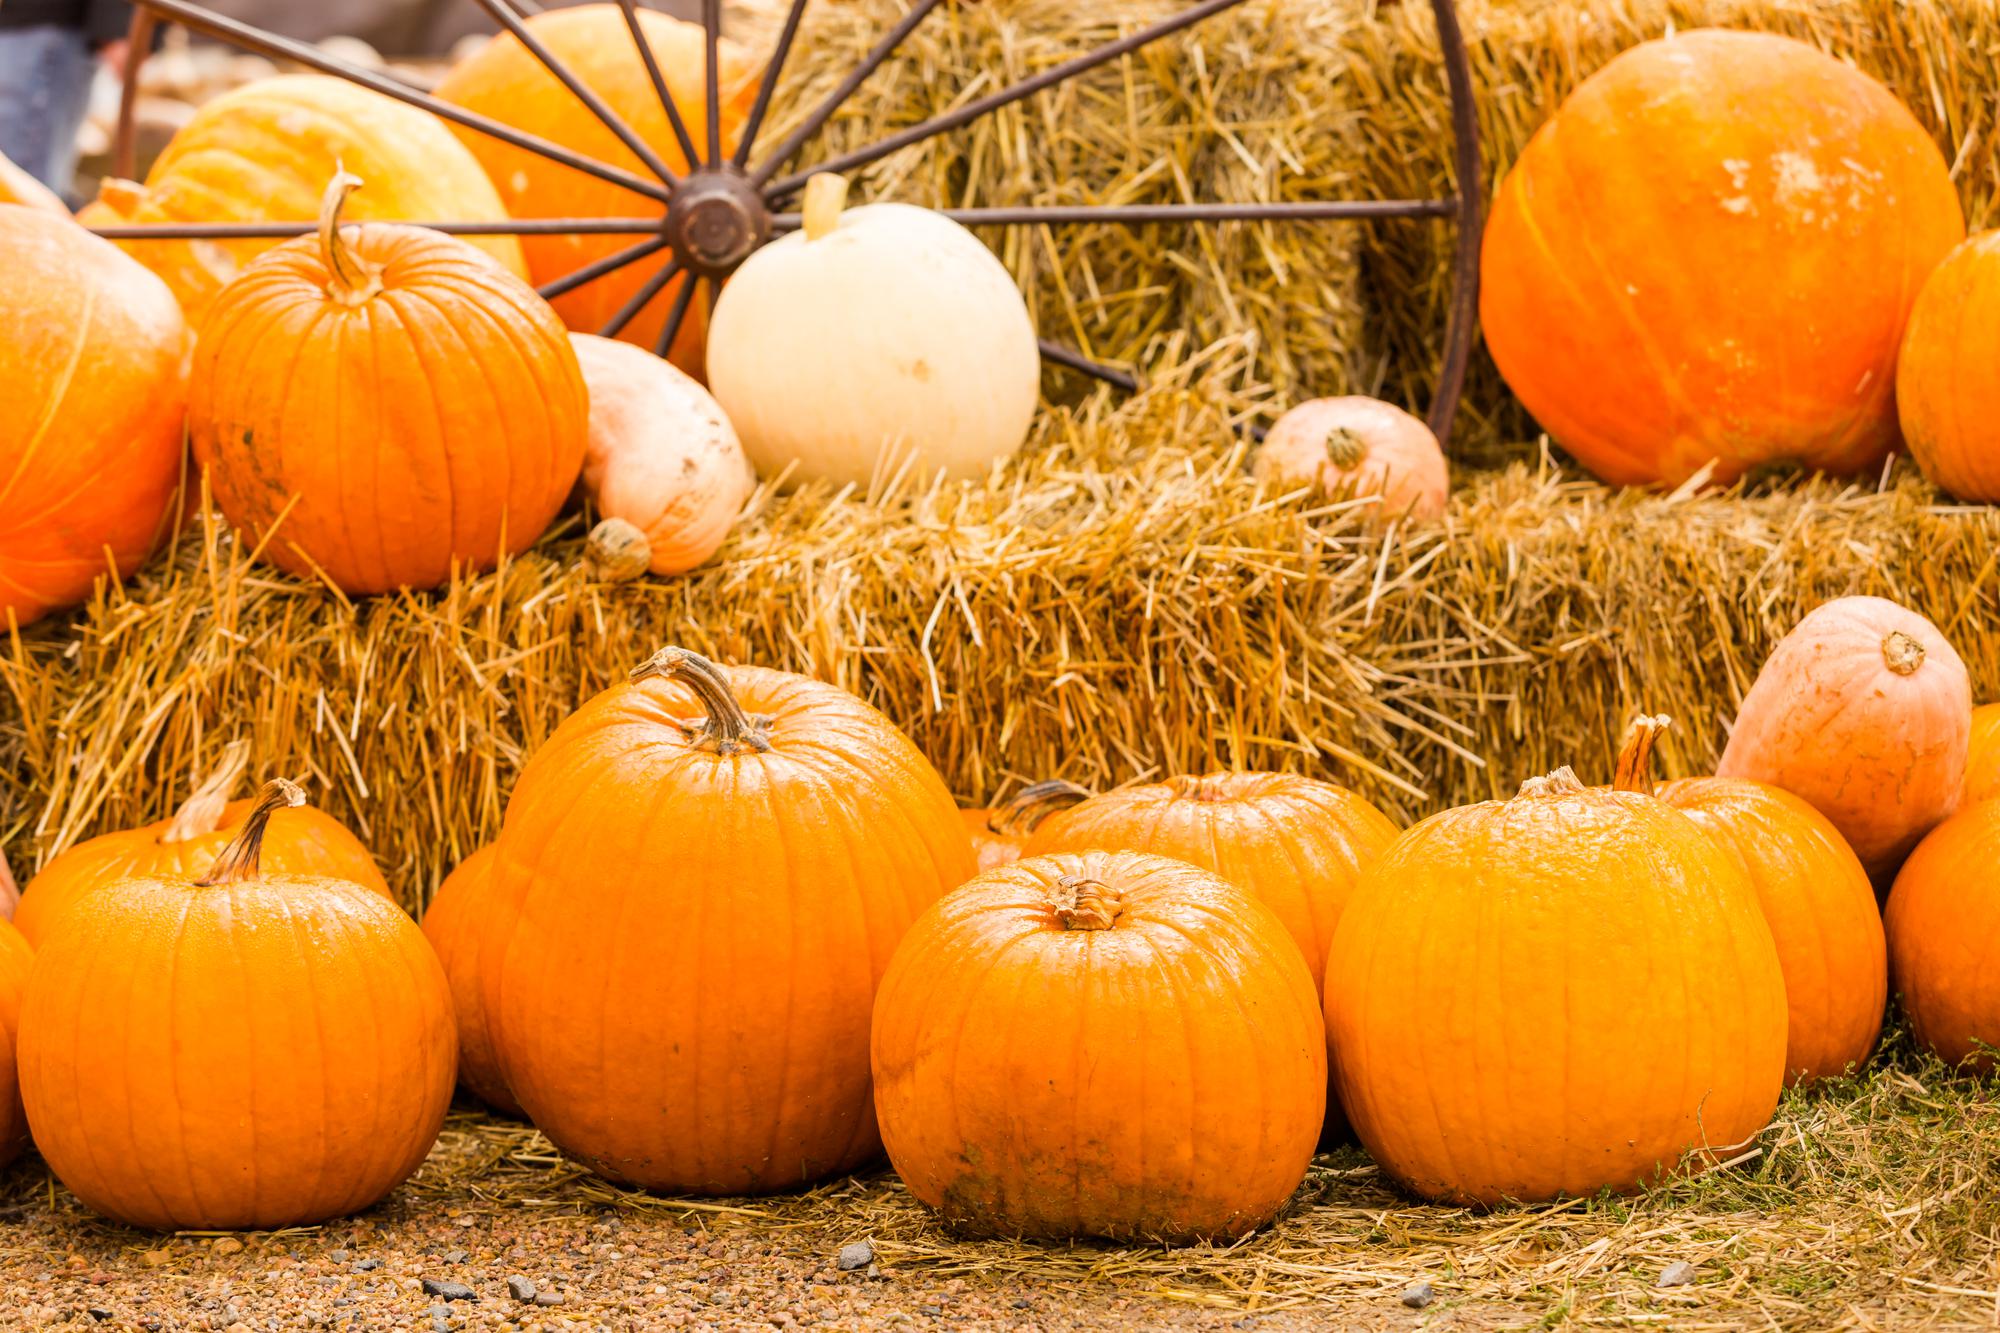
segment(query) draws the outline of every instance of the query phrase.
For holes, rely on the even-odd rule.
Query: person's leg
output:
[[[82,31],[56,25],[39,25],[20,29],[0,29],[0,153],[59,194],[68,194],[76,165],[76,137],[86,112],[96,65]]]

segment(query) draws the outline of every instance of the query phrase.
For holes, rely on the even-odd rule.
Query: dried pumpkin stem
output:
[[[380,267],[356,255],[339,234],[340,216],[348,196],[364,184],[361,179],[341,167],[331,180],[323,197],[318,224],[318,234],[322,261],[328,275],[328,296],[343,305],[360,305],[384,290]]]
[[[1572,768],[1565,765],[1546,775],[1528,778],[1521,784],[1516,798],[1564,796],[1582,792],[1587,790]]]
[[[1924,663],[1926,651],[1920,641],[1901,631],[1892,631],[1882,639],[1881,648],[1884,664],[1892,672],[1900,676],[1910,676]]]
[[[222,852],[207,875],[195,883],[201,887],[224,886],[258,878],[260,872],[261,848],[270,818],[280,809],[304,806],[305,794],[300,785],[279,777],[266,784],[242,831]]]
[[[767,719],[749,715],[737,701],[721,668],[700,655],[678,647],[662,648],[629,675],[633,685],[654,678],[683,682],[698,698],[707,714],[701,725],[687,728],[689,737],[720,755],[731,755],[744,748],[759,753],[771,750]]]
[[[1652,794],[1655,784],[1652,769],[1652,755],[1658,738],[1672,723],[1667,715],[1642,715],[1629,724],[1622,740],[1617,760],[1613,786],[1618,791]]]
[[[1123,902],[1117,893],[1101,881],[1088,877],[1062,876],[1049,895],[1052,910],[1059,924],[1066,930],[1107,930],[1123,912]]]
[[[180,843],[211,834],[217,830],[234,789],[247,768],[251,747],[248,739],[237,739],[227,746],[218,764],[179,808],[160,840],[163,844]]]
[[[1060,809],[1068,808],[1090,798],[1091,793],[1081,786],[1061,779],[1054,779],[1030,784],[992,813],[988,820],[989,831],[1005,836],[1023,836],[1031,832],[1049,815]]]
[[[1341,471],[1352,471],[1365,461],[1367,454],[1366,444],[1362,437],[1349,427],[1334,427],[1328,434],[1325,443],[1329,459]]]

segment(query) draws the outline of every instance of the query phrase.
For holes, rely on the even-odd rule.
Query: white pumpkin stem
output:
[[[661,649],[629,675],[634,685],[653,678],[682,682],[698,697],[707,714],[701,725],[685,728],[689,739],[719,755],[729,756],[744,748],[759,753],[770,751],[769,719],[747,713],[736,699],[723,671],[709,660],[691,651],[672,646]]]
[[[1329,431],[1325,444],[1330,461],[1341,471],[1354,471],[1367,457],[1366,442],[1360,435],[1348,427],[1340,426]]]
[[[1048,896],[1055,918],[1065,930],[1108,930],[1123,911],[1124,905],[1118,894],[1102,881],[1085,877],[1062,876]]]
[[[836,173],[824,172],[812,175],[806,183],[802,208],[802,226],[808,241],[816,241],[836,230],[847,199],[849,188],[847,178]]]
[[[1672,723],[1667,715],[1642,715],[1634,718],[1625,732],[1618,755],[1613,787],[1617,791],[1651,794],[1655,786],[1652,770],[1652,755],[1658,738]]]
[[[238,739],[227,746],[218,764],[179,808],[160,840],[163,844],[179,843],[214,833],[220,826],[223,814],[238,782],[247,768],[251,747],[248,739]]]
[[[328,275],[328,295],[338,303],[351,306],[360,305],[383,291],[380,267],[354,253],[339,235],[340,216],[348,196],[363,185],[363,181],[342,167],[337,169],[323,196],[318,225],[318,234],[322,261]]]
[[[1092,794],[1088,789],[1064,780],[1054,779],[1035,783],[1025,787],[1006,803],[992,813],[987,822],[990,831],[1005,836],[1025,836],[1056,810],[1068,808],[1089,799]]]
[[[277,778],[266,784],[262,795],[248,817],[244,830],[223,850],[207,875],[195,882],[198,887],[225,886],[260,877],[261,848],[270,818],[280,809],[299,807],[305,805],[305,795],[301,787],[287,779]]]
[[[1891,672],[1900,676],[1910,676],[1921,667],[1927,653],[1920,641],[1901,631],[1892,631],[1882,639],[1881,648],[1884,664]]]

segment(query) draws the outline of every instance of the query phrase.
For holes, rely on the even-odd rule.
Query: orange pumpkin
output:
[[[445,100],[650,180],[652,172],[515,38],[504,33],[448,73],[434,91]],[[527,19],[527,28],[675,171],[688,166],[618,5],[597,2],[538,14]],[[510,214],[518,218],[663,216],[664,204],[463,127],[457,133],[486,168]],[[640,11],[641,28],[697,150],[706,152],[705,39],[702,28],[653,11]],[[555,307],[572,329],[595,333],[667,263],[664,255],[598,279],[556,298]],[[545,285],[636,242],[638,237],[559,235],[523,238],[534,282]],[[721,139],[732,150],[755,95],[757,63],[743,48],[728,40],[721,44]],[[625,340],[653,347],[685,277],[670,282],[620,333]],[[696,377],[702,376],[705,311],[695,302],[670,353],[675,364]]]
[[[118,1222],[159,1229],[268,1229],[312,1224],[367,1208],[416,1170],[436,1138],[450,1100],[456,1046],[448,984],[431,950],[407,915],[376,892],[337,878],[262,872],[258,849],[274,810],[304,801],[300,789],[280,779],[258,803],[240,835],[201,879],[163,873],[131,878],[100,894],[39,949],[21,1010],[18,1054],[23,1101],[36,1144],[52,1171],[86,1205]]]
[[[204,873],[231,842],[240,837],[256,804],[253,800],[228,800],[250,757],[247,743],[238,741],[172,817],[135,829],[107,833],[75,845],[55,857],[30,880],[15,916],[15,924],[32,945],[43,948],[56,924],[76,905],[106,886],[127,878],[194,877]],[[357,883],[388,899],[393,897],[370,852],[341,822],[312,806],[278,809],[269,816],[260,847],[263,867],[275,873],[332,878]]]
[[[506,1087],[495,1056],[484,1004],[483,983],[478,970],[478,936],[484,920],[485,887],[494,848],[490,845],[474,852],[457,866],[434,894],[423,916],[420,927],[436,953],[450,985],[458,1035],[457,1082],[475,1097],[506,1115],[520,1117],[524,1114]]]
[[[1802,796],[1833,823],[1883,888],[1916,842],[1955,809],[1964,780],[1972,704],[1966,669],[1949,643],[1928,619],[1890,601],[1872,596],[1830,600],[1809,613],[1774,649],[1743,701],[1716,773],[1766,782]]]
[[[876,985],[906,927],[941,894],[974,874],[971,848],[947,789],[925,758],[877,712],[841,689],[791,674],[748,668],[722,669],[691,653],[666,648],[622,684],[587,701],[527,762],[511,797],[491,872],[479,957],[487,1017],[505,1082],[537,1126],[567,1154],[611,1179],[673,1193],[740,1194],[785,1190],[860,1165],[880,1151],[868,1080],[868,1021]]]
[[[0,854],[0,919],[12,920],[19,900],[19,890],[4,856]]]
[[[2000,1044],[2000,914],[2000,888],[1992,870],[2000,861],[2000,802],[1988,800],[1969,805],[1933,830],[1907,859],[1889,895],[1885,917],[1892,982],[1915,1039],[1948,1063],[1988,1072],[1997,1066],[1993,1052]]]
[[[1446,509],[1449,485],[1446,460],[1436,437],[1424,422],[1392,404],[1368,397],[1352,396],[1311,400],[1287,411],[1272,427],[1258,451],[1252,470],[1259,481],[1270,487],[1290,490],[1308,486],[1335,498],[1379,496],[1370,514],[1382,523],[1406,517],[1420,521],[1436,520]]]
[[[97,577],[131,573],[150,552],[166,526],[182,467],[188,336],[180,310],[164,284],[126,256],[62,216],[0,203],[0,254],[7,256],[5,281],[0,281],[0,379],[7,407],[0,414],[0,631],[86,599]]]
[[[1643,791],[1585,788],[1567,768],[1525,783],[1516,798],[1447,810],[1405,831],[1367,870],[1342,916],[1330,951],[1326,990],[1328,1038],[1342,1103],[1361,1141],[1392,1177],[1426,1198],[1487,1205],[1638,1188],[1683,1165],[1709,1162],[1763,1129],[1777,1105],[1785,1073],[1787,998],[1778,953],[1741,859],[1678,811]],[[1639,768],[1631,746],[1651,743],[1651,733],[1635,729],[1620,770]]]
[[[1058,778],[1027,785],[998,807],[965,809],[960,813],[972,841],[977,868],[982,871],[1018,860],[1039,823],[1055,811],[1091,798],[1089,790]]]
[[[1987,231],[1964,242],[1941,263],[1924,284],[1908,321],[1897,369],[1897,401],[1904,442],[1926,477],[1955,498],[1986,503],[2000,500],[2000,424],[1996,424],[1997,403],[1986,393],[1991,369],[2000,350],[2000,231]]]
[[[1966,772],[1962,791],[1961,804],[1990,799],[2000,795],[2000,702],[1975,706],[1971,716]]]
[[[1700,29],[1637,45],[1581,84],[1531,140],[1502,183],[1483,237],[1480,309],[1487,344],[1511,388],[1557,442],[1600,478],[1617,484],[1682,483],[1712,463],[1717,482],[1783,460],[1849,474],[1875,468],[1897,443],[1896,360],[1906,321],[1925,277],[1965,235],[1958,197],[1938,146],[1892,93],[1852,66],[1786,36]]]
[[[340,231],[343,201],[361,182],[343,174],[327,190],[318,236],[287,242],[263,256],[213,302],[200,330],[188,415],[192,442],[223,515],[260,544],[264,558],[295,575],[322,575],[348,594],[440,586],[459,569],[484,570],[535,542],[566,500],[581,467],[587,427],[587,393],[566,333],[545,302],[478,250],[434,231],[381,222]]]
[[[369,191],[351,205],[351,221],[505,221],[509,215],[480,165],[439,119],[428,112],[332,76],[297,74],[258,80],[209,101],[177,132],[148,172],[145,184],[110,179],[77,219],[88,226],[145,226],[278,221],[309,222],[316,216],[327,181],[342,168],[370,181]],[[219,291],[279,240],[254,239],[126,240],[117,243],[166,281],[191,321],[197,323]],[[519,277],[528,273],[519,242],[509,235],[467,239]]]
[[[17,1045],[20,1008],[34,954],[25,939],[12,925],[0,920],[0,1167],[10,1162],[29,1144],[28,1127],[21,1101],[17,1071]]]
[[[70,211],[59,196],[4,155],[0,153],[0,204],[19,205],[66,218],[71,217]]]
[[[1312,979],[1278,917],[1241,890],[1184,862],[1134,852],[1096,852],[1030,857],[986,872],[941,901],[912,928],[883,981],[872,1028],[877,1110],[890,1160],[912,1193],[961,1230],[983,1235],[1109,1238],[1175,1242],[1239,1236],[1270,1221],[1300,1184],[1320,1133],[1326,1082],[1324,1040]]]

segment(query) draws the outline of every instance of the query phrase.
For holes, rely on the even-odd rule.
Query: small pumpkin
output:
[[[295,575],[325,578],[348,594],[440,586],[458,569],[484,570],[535,542],[563,505],[582,464],[587,428],[586,388],[565,331],[545,301],[477,249],[434,231],[382,222],[341,230],[342,208],[360,180],[341,173],[326,190],[318,235],[285,243],[261,257],[213,302],[200,328],[188,419],[192,442],[223,515],[259,545],[264,559]]]
[[[7,408],[0,411],[0,632],[87,599],[97,577],[134,571],[164,533],[182,472],[188,335],[181,312],[164,284],[128,257],[67,219],[36,209],[0,203],[0,254],[6,255],[6,279],[0,285],[0,376]]]
[[[4,155],[0,153],[0,204],[19,205],[68,219],[71,215],[69,209],[58,195]]]
[[[1392,404],[1360,395],[1310,400],[1289,410],[1273,425],[1259,449],[1252,467],[1257,480],[1269,487],[1288,490],[1309,487],[1335,498],[1377,496],[1371,516],[1384,522],[1406,517],[1423,522],[1441,517],[1446,507],[1449,485],[1447,465],[1439,441],[1424,422]]]
[[[938,903],[911,929],[883,981],[872,1027],[876,1104],[890,1161],[914,1195],[968,1234],[1183,1242],[1240,1236],[1270,1221],[1302,1182],[1321,1129],[1326,1081],[1323,1035],[1313,982],[1280,920],[1254,898],[1209,872],[1167,858],[1126,851],[1026,857],[983,873]]]
[[[2000,796],[2000,702],[1976,706],[1971,714],[1966,772],[1960,804],[1967,804]]]
[[[33,959],[32,949],[18,930],[0,920],[0,1168],[8,1164],[28,1146],[30,1139],[17,1078],[17,1048],[20,1009]]]
[[[574,713],[522,768],[491,866],[478,960],[489,1027],[504,1082],[537,1126],[568,1155],[610,1179],[671,1193],[744,1194],[786,1190],[854,1167],[880,1152],[869,1083],[868,1022],[876,986],[908,924],[945,891],[975,873],[970,844],[944,782],[911,743],[874,709],[837,687],[782,672],[718,665],[671,647]]]
[[[960,812],[972,841],[977,868],[982,871],[1018,860],[1037,826],[1053,812],[1091,798],[1088,790],[1068,781],[1054,779],[1027,785],[998,807],[965,809]]]
[[[601,515],[629,523],[645,538],[645,567],[660,576],[681,573],[705,563],[722,545],[756,482],[735,432],[719,406],[701,385],[672,365],[633,345],[584,334],[570,335],[589,395],[587,444],[581,484]]]
[[[240,838],[257,802],[229,799],[247,766],[250,745],[241,741],[230,744],[218,764],[171,817],[139,828],[106,833],[74,845],[48,862],[29,882],[15,916],[15,926],[39,949],[72,908],[108,885],[130,877],[193,877],[202,874],[233,841]],[[393,897],[369,850],[339,821],[310,805],[271,811],[261,834],[260,853],[264,867],[274,873],[329,877],[362,885],[386,899]]]
[[[341,878],[265,872],[258,856],[272,813],[304,803],[303,792],[283,779],[271,783],[234,842],[201,878],[165,873],[135,876],[107,889],[39,949],[21,1010],[18,1053],[23,1102],[36,1144],[52,1171],[86,1206],[119,1222],[156,1229],[238,1230],[310,1225],[373,1205],[418,1167],[437,1136],[450,1100],[456,1049],[451,1002],[444,974],[414,923],[380,894]]]
[[[1778,952],[1740,858],[1682,813],[1644,791],[1586,787],[1567,768],[1525,782],[1518,796],[1444,811],[1408,829],[1367,868],[1343,913],[1330,950],[1326,984],[1328,1039],[1341,1101],[1360,1140],[1391,1177],[1425,1198],[1488,1205],[1639,1188],[1682,1166],[1710,1163],[1765,1127],[1777,1105],[1785,1075],[1787,1000]],[[1620,770],[1633,769],[1630,736]]]
[[[434,950],[449,982],[457,1028],[457,1082],[475,1097],[501,1113],[518,1118],[524,1114],[506,1087],[495,1056],[485,1010],[483,981],[478,970],[478,936],[483,924],[487,877],[495,849],[489,844],[463,860],[445,879],[426,908],[420,925]]]
[[[709,383],[760,474],[795,484],[817,481],[864,487],[908,464],[922,473],[977,478],[1023,445],[1039,400],[1040,354],[1033,324],[1015,281],[991,251],[965,228],[938,213],[904,204],[875,204],[844,211],[845,182],[824,173],[807,183],[802,229],[756,251],[735,274],[715,306],[709,349]]]
[[[1806,799],[1835,825],[1883,889],[1915,843],[1955,809],[1963,786],[1970,731],[1971,703],[1968,675],[1958,655],[1931,621],[1885,598],[1844,596],[1816,607],[1776,646],[1744,698],[1716,774],[1771,783]]]
[[[2000,1045],[2000,915],[2000,889],[1992,872],[2000,860],[2000,800],[1971,803],[1933,830],[1906,860],[1889,895],[1885,913],[1891,979],[1914,1038],[1949,1064],[1966,1063],[1981,1072],[1996,1068],[1994,1052]]]
[[[1904,443],[1926,477],[1956,499],[1986,503],[2000,500],[2000,424],[1996,424],[1996,403],[1987,395],[1988,369],[2000,355],[2000,335],[1993,330],[2000,319],[2000,231],[1987,231],[1964,241],[1930,274],[1915,302],[1903,338],[1896,379],[1896,400]]]

